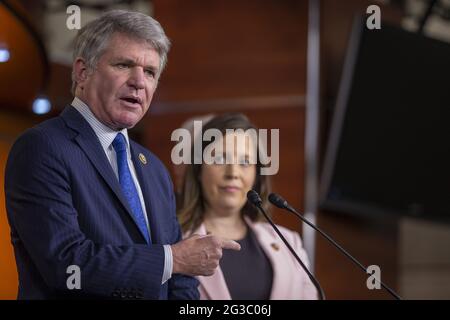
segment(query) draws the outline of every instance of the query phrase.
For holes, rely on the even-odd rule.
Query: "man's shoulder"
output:
[[[66,154],[62,148],[64,132],[58,129],[63,125],[58,117],[56,117],[45,121],[33,127],[28,129],[24,132],[16,139],[11,148],[8,155],[7,170],[11,170],[12,166],[16,167],[16,170],[27,172],[27,168],[36,168],[43,164],[47,166],[50,164],[61,163]]]
[[[60,115],[44,121],[28,129],[18,136],[9,152],[9,158],[27,155],[32,156],[35,161],[41,157],[65,158],[70,155],[69,149],[71,145],[69,141],[72,137],[73,133],[67,126],[61,115]]]
[[[62,119],[59,117],[54,117],[32,127],[23,132],[16,140],[15,144],[20,143],[46,144],[47,145],[52,141],[62,138],[64,135],[62,134],[64,125]]]

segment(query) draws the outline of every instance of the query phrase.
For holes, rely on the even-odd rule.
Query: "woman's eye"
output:
[[[250,165],[250,162],[248,158],[243,158],[245,159],[241,159],[239,163],[241,165],[246,166]]]
[[[219,156],[215,156],[214,161],[215,164],[223,164],[225,163],[224,158],[222,155],[217,155]]]

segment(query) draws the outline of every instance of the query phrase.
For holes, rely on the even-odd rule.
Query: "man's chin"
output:
[[[110,125],[107,126],[114,130],[119,131],[123,129],[129,129],[133,128],[136,124],[138,122],[133,121],[129,121],[117,120],[119,121],[115,121]]]
[[[123,130],[123,128],[129,129],[131,129],[138,123],[136,122],[123,122],[125,123],[121,123],[120,126]]]
[[[116,120],[115,122],[116,126],[123,129],[124,128],[130,129],[134,127],[141,119],[141,117],[139,117],[134,113],[130,114],[123,115],[117,119]]]

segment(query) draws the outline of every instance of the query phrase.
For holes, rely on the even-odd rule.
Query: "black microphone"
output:
[[[261,205],[262,201],[258,193],[254,190],[250,190],[247,194],[248,200],[260,210],[271,225],[296,259],[307,274],[315,286],[318,291],[320,300],[325,300],[325,295],[322,288],[317,280],[308,269],[304,264],[284,237],[274,223],[266,213]]]
[[[310,222],[297,212],[293,207],[288,204],[288,202],[279,195],[274,193],[271,193],[268,198],[271,203],[279,208],[287,210],[295,215],[299,218],[305,223],[307,224],[318,232],[337,248],[340,251],[354,263],[364,271],[364,273],[367,273],[367,269],[361,263],[338,244],[329,236],[319,228]],[[386,285],[381,280],[375,279],[380,283],[382,287],[386,290],[397,300],[401,300],[401,297],[390,288]]]

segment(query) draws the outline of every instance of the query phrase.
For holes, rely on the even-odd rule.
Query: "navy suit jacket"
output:
[[[73,106],[69,106],[58,116],[30,129],[20,136],[10,151],[5,174],[6,205],[19,276],[19,299],[87,298],[159,299],[197,299],[199,295],[197,289],[198,281],[191,277],[175,274],[165,284],[161,284],[164,266],[164,253],[163,244],[172,244],[181,240],[181,231],[177,220],[172,181],[165,167],[155,155],[130,139],[130,150],[145,202],[150,228],[152,244],[147,245],[130,213],[130,209],[122,193],[119,182],[95,133],[83,116]],[[75,273],[67,272],[70,265],[79,266],[81,274],[81,289],[68,290],[67,281]],[[145,156],[146,162],[139,159],[140,154]]]

